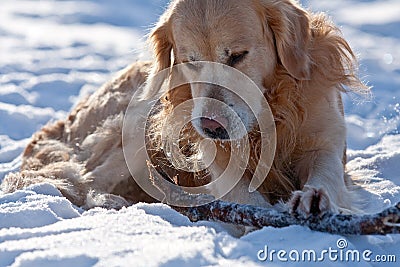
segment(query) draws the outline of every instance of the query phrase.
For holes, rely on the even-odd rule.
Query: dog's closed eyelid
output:
[[[249,53],[249,51],[245,51],[238,53],[234,53],[229,57],[227,65],[232,66],[232,67],[241,62],[242,62]]]
[[[189,61],[192,62],[198,61],[198,59],[194,56],[189,56]]]

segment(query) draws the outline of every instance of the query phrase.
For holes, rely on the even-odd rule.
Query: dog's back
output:
[[[139,188],[131,177],[122,152],[122,139],[121,132],[124,113],[136,89],[145,82],[150,68],[150,63],[136,62],[121,72],[116,78],[99,89],[96,93],[80,102],[72,111],[66,120],[59,121],[48,124],[35,134],[23,153],[21,172],[7,175],[0,188],[6,193],[37,183],[46,182],[53,184],[70,200],[76,205],[88,208],[99,206],[115,208],[140,201],[152,201],[152,199]]]

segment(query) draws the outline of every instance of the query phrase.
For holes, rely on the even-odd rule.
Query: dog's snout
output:
[[[207,118],[201,118],[201,127],[204,133],[211,138],[216,139],[226,140],[229,139],[229,135],[227,131],[224,126],[215,120]],[[224,121],[220,123],[226,124],[225,121]]]
[[[203,130],[211,131],[214,132],[218,130],[219,128],[223,128],[223,126],[218,122],[212,119],[205,118],[201,118],[201,125]]]

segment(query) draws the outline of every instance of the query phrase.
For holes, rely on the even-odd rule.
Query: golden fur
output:
[[[228,55],[238,50],[249,49],[248,58],[234,67],[246,74],[260,87],[271,108],[275,120],[277,133],[277,149],[272,168],[266,180],[258,190],[260,195],[255,196],[243,189],[247,184],[239,186],[224,199],[258,205],[273,204],[281,200],[287,201],[293,210],[306,213],[325,211],[355,211],[354,196],[350,188],[352,180],[345,174],[346,152],[344,116],[340,93],[350,90],[367,90],[356,76],[357,65],[354,54],[336,26],[323,14],[315,14],[304,10],[293,0],[246,0],[242,1],[222,0],[177,0],[172,2],[150,35],[149,39],[154,49],[154,60],[153,64],[135,63],[112,82],[106,85],[87,100],[81,101],[66,120],[49,125],[33,136],[32,140],[24,152],[21,173],[8,175],[3,182],[2,190],[9,192],[30,184],[44,181],[53,183],[75,204],[89,208],[95,206],[117,207],[141,201],[154,201],[139,189],[131,177],[124,161],[121,140],[122,117],[131,97],[140,84],[146,80],[146,89],[142,99],[151,99],[161,90],[162,84],[155,76],[161,71],[177,64],[189,61],[210,61],[226,64]],[[149,150],[153,163],[174,179],[177,184],[187,186],[197,186],[209,183],[217,175],[213,170],[191,173],[173,168],[161,149],[161,123],[175,106],[193,96],[190,86],[186,85],[167,93],[160,101],[149,122],[148,134]],[[199,152],[197,145],[200,135],[193,125],[187,125],[181,134],[182,152],[189,157]],[[251,147],[251,158],[246,170],[244,181],[250,179],[259,160],[260,148],[260,134],[256,124],[249,132]],[[215,165],[223,170],[229,160],[230,150],[228,141],[223,149],[219,145]],[[173,79],[165,74],[164,80]]]

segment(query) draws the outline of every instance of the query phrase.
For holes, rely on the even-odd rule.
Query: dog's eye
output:
[[[250,51],[243,51],[245,52],[236,53],[231,55],[228,61],[228,65],[230,66],[234,66],[239,63],[243,61],[246,56],[249,52]]]

